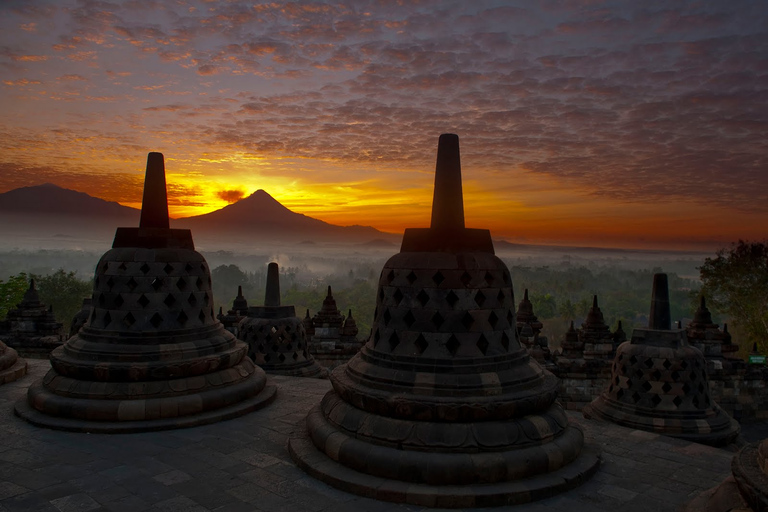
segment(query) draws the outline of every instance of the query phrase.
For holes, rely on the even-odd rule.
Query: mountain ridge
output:
[[[310,237],[316,240],[341,241],[348,238],[352,241],[359,242],[374,238],[395,236],[368,226],[338,226],[288,209],[263,189],[259,189],[247,197],[218,210],[197,216],[176,219],[172,222],[175,226],[192,229],[193,233],[206,232],[215,228],[218,233],[208,233],[220,237],[224,234],[230,234],[234,236],[253,235],[267,235],[276,240]],[[268,222],[258,222],[264,219]]]
[[[288,209],[262,188],[249,196],[215,211],[200,215],[169,220],[172,228],[191,228],[196,238],[211,239],[254,237],[280,241],[298,241],[308,239],[322,241],[362,243],[377,238],[390,238],[398,236],[383,232],[369,226],[338,226]],[[94,235],[108,227],[112,229],[121,226],[138,226],[140,210],[95,197],[86,193],[47,183],[40,185],[21,187],[0,194],[0,214],[16,223],[28,224],[29,230],[38,231],[50,225],[48,236],[77,236],[92,227]],[[24,233],[24,226],[20,225],[11,230],[16,236]],[[77,218],[77,226],[67,227],[66,218]]]

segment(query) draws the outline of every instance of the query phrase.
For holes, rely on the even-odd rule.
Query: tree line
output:
[[[647,326],[653,274],[662,268],[628,269],[615,265],[571,265],[565,262],[548,266],[509,264],[514,285],[515,299],[519,303],[526,287],[536,315],[545,324],[544,333],[556,347],[572,319],[578,325],[583,321],[596,294],[607,324],[615,331],[619,320],[628,336],[633,328]],[[699,267],[700,279],[687,278],[669,272],[671,314],[674,321],[691,319],[703,293],[717,323],[728,322],[730,332],[745,354],[756,344],[762,353],[768,352],[768,242],[739,241],[708,259]],[[318,273],[305,265],[281,267],[281,298],[283,305],[294,305],[298,316],[303,317],[308,308],[313,316],[321,307],[328,285],[332,286],[338,307],[345,316],[351,308],[362,338],[366,336],[371,327],[381,266],[379,262],[359,261],[346,268],[327,273]],[[34,277],[41,300],[47,305],[52,305],[57,318],[67,329],[73,316],[80,310],[83,298],[92,296],[92,279],[84,279],[76,272],[61,268],[49,274],[19,273],[0,281],[0,319],[20,302],[29,285],[29,280]],[[221,264],[212,269],[214,304],[225,311],[230,308],[240,285],[250,305],[262,305],[266,283],[266,266],[260,271],[248,272],[233,264]]]

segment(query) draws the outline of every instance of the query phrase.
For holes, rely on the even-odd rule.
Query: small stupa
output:
[[[565,408],[572,410],[581,410],[603,391],[610,381],[612,365],[616,347],[616,336],[605,322],[603,314],[599,306],[596,294],[585,320],[579,329],[574,329],[573,320],[559,351],[554,356],[556,368],[554,371],[561,379],[559,399]]]
[[[221,308],[217,317],[228,331],[232,332],[235,336],[239,336],[240,324],[247,316],[248,310],[248,305],[242,291],[242,286],[238,286],[238,290],[231,309],[230,309],[225,316]]]
[[[570,360],[583,359],[583,352],[584,348],[583,343],[580,339],[577,331],[574,326],[574,321],[571,320],[569,328],[565,333],[559,354],[561,357]]]
[[[540,366],[519,343],[510,270],[495,255],[489,230],[465,228],[464,220],[458,136],[446,133],[439,138],[431,228],[406,228],[400,252],[386,262],[380,276],[372,336],[357,355],[331,373],[333,388],[307,416],[307,435],[289,439],[289,449],[294,460],[309,474],[346,491],[377,499],[435,507],[475,507],[518,504],[538,499],[578,486],[593,473],[599,462],[596,448],[585,443],[581,430],[571,424],[557,400],[558,379]]]
[[[62,322],[57,322],[52,307],[45,305],[40,299],[35,280],[31,278],[29,286],[20,303],[14,308],[9,310],[6,319],[0,327],[0,340],[20,354],[25,357],[46,359],[51,351],[65,342],[64,331]]]
[[[528,349],[530,354],[546,369],[550,371],[555,371],[556,367],[550,350],[547,337],[542,335],[541,332],[543,325],[538,319],[534,312],[533,305],[528,296],[528,289],[524,289],[524,296],[518,307],[516,318],[517,327],[519,338],[522,344]]]
[[[718,325],[713,322],[712,315],[706,305],[705,295],[701,295],[699,306],[694,315],[694,319],[686,326],[686,333],[689,343],[699,349],[704,355],[707,360],[720,360],[722,365],[723,358],[736,359],[735,353],[738,351],[738,345],[732,343],[731,335],[727,332],[727,329],[721,330]]]
[[[599,307],[597,295],[594,295],[592,307],[589,310],[586,318],[579,332],[584,347],[583,351],[585,359],[603,359],[607,362],[605,366],[606,371],[610,371],[610,365],[615,354],[614,337],[604,319],[603,313]]]
[[[351,308],[350,308],[341,331],[341,341],[355,341],[359,332],[356,321],[353,317]]]
[[[306,334],[302,320],[295,316],[295,306],[281,306],[279,279],[279,268],[277,263],[271,262],[268,266],[264,306],[253,306],[248,309],[247,316],[240,324],[239,338],[248,344],[248,352],[253,361],[268,373],[282,375],[302,377],[325,377],[326,373],[308,352]]]
[[[276,387],[267,385],[265,373],[247,357],[247,346],[228,332],[214,316],[210,271],[205,259],[195,250],[190,230],[169,228],[164,162],[162,153],[149,153],[148,157],[140,224],[138,228],[117,228],[112,248],[102,256],[95,270],[92,315],[77,334],[50,354],[51,369],[43,379],[32,384],[26,397],[16,403],[15,413],[33,424],[63,430],[112,433],[135,432],[196,426],[240,416],[268,404],[275,396]]]
[[[313,318],[313,323],[315,327],[315,335],[321,337],[334,338],[338,336],[343,325],[344,321],[344,317],[339,310],[333,295],[331,286],[327,286],[327,294],[322,304],[321,308]]]
[[[309,351],[317,362],[324,367],[331,369],[345,363],[358,352],[365,342],[357,339],[358,330],[356,322],[352,317],[351,308],[347,319],[339,310],[330,285],[327,289],[327,294],[320,309],[309,322],[307,317],[303,320],[307,331]]]
[[[622,321],[618,320],[617,328],[615,332],[614,330],[613,336],[614,354],[619,345],[624,342],[627,341],[627,337],[622,325]]]
[[[610,421],[623,426],[662,434],[711,445],[724,445],[733,441],[740,432],[740,426],[711,399],[705,359],[699,350],[689,345],[683,329],[671,329],[668,283],[666,274],[655,274],[654,279],[649,328],[634,328],[631,340],[619,346],[614,362],[611,382],[607,389],[583,411],[585,417]]]

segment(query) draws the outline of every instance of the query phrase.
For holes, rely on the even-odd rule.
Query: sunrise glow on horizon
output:
[[[546,1],[541,3],[497,1],[422,1],[278,2],[178,0],[172,3],[143,0],[110,3],[87,0],[4,2],[0,7],[0,109],[0,192],[47,182],[139,208],[147,152],[165,153],[171,217],[183,217],[211,212],[261,189],[295,212],[340,225],[367,225],[392,233],[429,224],[437,140],[442,132],[460,136],[467,226],[491,229],[493,237],[523,243],[666,249],[716,249],[739,239],[765,239],[768,212],[768,10],[757,1],[732,6],[717,2]]]

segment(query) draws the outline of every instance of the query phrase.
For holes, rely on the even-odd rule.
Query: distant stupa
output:
[[[711,445],[724,445],[733,441],[740,433],[740,426],[711,399],[705,357],[696,347],[689,346],[684,329],[672,329],[667,274],[654,274],[649,328],[638,328],[633,331],[631,340],[620,345],[615,356],[610,384],[606,390],[582,411],[585,417],[609,421],[624,426]]]
[[[279,268],[277,263],[271,262],[268,266],[264,306],[253,306],[248,309],[247,317],[240,324],[239,338],[248,344],[250,358],[268,373],[281,375],[301,377],[327,377],[327,372],[320,367],[308,351],[306,334],[303,322],[295,315],[295,307],[291,305],[281,305],[279,281]]]

